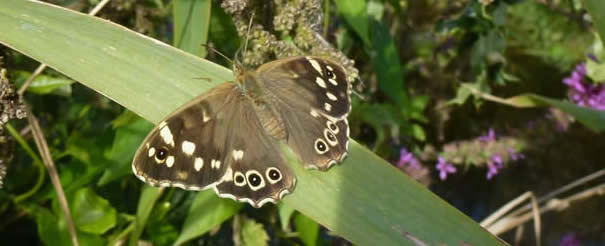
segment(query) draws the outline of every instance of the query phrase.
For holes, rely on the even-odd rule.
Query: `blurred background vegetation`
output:
[[[425,0],[415,1],[379,0],[343,0],[327,1],[275,0],[254,4],[263,14],[256,17],[265,29],[279,38],[303,47],[303,52],[353,60],[356,65],[348,67],[353,77],[356,73],[353,110],[349,117],[352,137],[424,185],[476,221],[481,221],[505,203],[530,190],[539,198],[586,175],[603,173],[605,161],[605,87],[605,68],[601,64],[605,57],[599,35],[599,20],[589,14],[605,12],[605,4],[595,1],[565,0]],[[176,242],[193,245],[351,245],[346,239],[335,236],[314,221],[284,205],[268,205],[259,209],[225,200],[212,204],[201,204],[204,200],[192,192],[169,188],[152,204],[139,204],[140,197],[158,191],[144,190],[145,185],[132,175],[130,165],[134,152],[153,125],[100,94],[49,68],[31,82],[22,99],[16,93],[40,64],[14,50],[0,45],[1,67],[6,69],[0,81],[0,106],[2,110],[0,140],[0,230],[3,240],[28,245],[69,245],[71,241],[55,190],[37,153],[28,121],[8,118],[22,118],[25,110],[21,103],[27,102],[43,129],[83,245],[113,245],[133,237],[155,245],[170,245]],[[205,43],[231,58],[243,45],[241,19],[232,19],[232,10],[244,1],[168,0],[112,0],[99,11],[98,16],[225,66],[231,66],[226,60],[200,45]],[[540,236],[544,245],[605,245],[605,198],[592,194],[560,210],[543,214]],[[318,11],[312,30],[337,49],[316,50],[317,45],[299,45],[307,39],[286,35],[288,11],[309,10]],[[499,235],[507,242],[533,246],[535,232],[529,221],[524,231],[507,231]],[[101,0],[50,0],[44,2],[87,13]],[[263,49],[253,46],[263,41],[256,36],[251,39],[252,55],[244,61],[252,67],[285,53],[254,58]],[[603,176],[568,191],[565,196],[603,186]],[[135,218],[141,209],[152,209],[143,231],[134,226]],[[192,205],[214,210],[210,216],[190,213]],[[190,233],[192,216],[203,217]],[[272,14],[286,16],[276,22]]]

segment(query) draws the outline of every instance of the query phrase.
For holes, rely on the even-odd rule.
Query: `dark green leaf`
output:
[[[182,231],[178,238],[174,243],[174,245],[178,245],[192,239],[200,236],[222,223],[242,208],[243,204],[235,202],[231,200],[218,198],[214,191],[210,190],[207,191],[199,192],[196,196],[183,225]]]
[[[243,218],[241,228],[241,240],[243,246],[264,246],[268,245],[269,237],[264,229],[262,224],[258,223],[252,219]]]
[[[366,0],[334,0],[337,6],[339,11],[344,17],[351,27],[368,47],[370,45],[369,24],[369,20],[367,15]]]
[[[138,117],[135,121],[122,127],[117,128],[113,144],[110,150],[105,155],[107,159],[111,160],[113,164],[109,168],[105,170],[102,176],[99,180],[97,185],[102,186],[110,182],[127,175],[131,175],[131,161],[136,150],[153,125],[146,121]]]
[[[591,17],[598,33],[599,33],[601,40],[605,40],[605,2],[601,0],[584,0],[585,5],[587,10]]]
[[[36,208],[35,211],[38,233],[42,242],[47,245],[73,245],[70,235],[68,231],[66,222],[63,216],[57,216],[45,208]],[[101,246],[107,244],[101,236],[79,231],[77,231],[79,245]]]
[[[317,242],[319,234],[319,224],[307,217],[302,214],[298,213],[294,219],[294,223],[300,239],[306,246],[313,246],[317,245]]]
[[[64,96],[69,96],[71,93],[71,86],[74,82],[73,80],[66,78],[62,76],[38,75],[32,82],[26,91],[36,94],[46,94],[53,93]],[[24,71],[19,71],[15,74],[17,79],[16,83],[21,86],[25,81],[25,80],[31,76],[31,73]]]
[[[372,66],[376,74],[378,82],[378,88],[393,101],[395,105],[401,107],[406,99],[403,93],[404,89],[404,85],[402,67],[399,58],[399,53],[391,36],[386,25],[381,22],[372,21],[372,34],[371,36],[372,46],[375,52],[371,60]]]
[[[94,193],[93,189],[87,188],[83,188],[75,192],[69,204],[71,209],[75,225],[79,230],[95,234],[102,234],[116,225],[116,211],[107,200],[106,200]]]
[[[282,231],[290,231],[289,226],[290,220],[295,211],[294,209],[283,203],[278,204],[278,210],[280,221]]]
[[[157,200],[162,193],[163,189],[144,185],[142,191],[137,208],[136,217],[136,222],[134,231],[131,235],[128,244],[131,246],[135,246],[141,235],[154,206]]]

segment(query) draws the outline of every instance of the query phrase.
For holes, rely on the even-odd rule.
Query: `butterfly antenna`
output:
[[[201,46],[202,46],[208,50],[209,50],[213,53],[217,54],[226,60],[233,65],[234,63],[234,61],[233,60],[222,53],[220,52],[216,49],[208,44],[201,44]]]
[[[251,26],[253,22],[254,14],[254,12],[252,12],[249,23],[246,35],[245,39],[246,38],[244,46],[244,55],[243,57],[245,58],[247,54],[247,47],[250,34]]]

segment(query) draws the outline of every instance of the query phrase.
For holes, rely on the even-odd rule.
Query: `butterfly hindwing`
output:
[[[228,197],[236,200],[249,202],[252,206],[259,206],[268,201],[275,202],[294,189],[295,179],[286,164],[274,139],[267,135],[254,111],[252,103],[235,83],[226,83],[216,87],[193,100],[176,111],[159,124],[147,137],[138,151],[133,162],[133,170],[136,176],[147,183],[158,186],[173,186],[193,190],[212,188],[222,197]]]
[[[346,78],[345,70],[335,63],[325,59],[314,57],[296,57],[280,60],[265,64],[258,69],[256,74],[257,80],[262,80],[266,96],[280,116],[286,129],[287,135],[286,142],[307,168],[326,169],[344,159],[348,150],[349,136],[349,127],[346,119],[351,107],[350,99],[351,87]]]

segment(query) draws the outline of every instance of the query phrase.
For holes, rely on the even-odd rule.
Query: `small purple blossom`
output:
[[[498,154],[494,154],[491,158],[492,162],[496,164],[496,167],[501,168],[503,168],[503,162],[502,157]]]
[[[582,63],[577,65],[571,75],[563,80],[563,83],[569,87],[569,98],[576,104],[583,107],[589,107],[598,110],[605,110],[605,85],[601,84],[597,85],[587,82],[585,78],[587,72],[586,67],[586,63]]]
[[[407,149],[405,148],[401,148],[400,153],[400,158],[398,162],[397,163],[397,167],[401,168],[406,164],[410,162],[414,157],[412,153],[407,151]]]
[[[518,153],[511,147],[507,149],[511,160],[515,161],[526,158],[524,157],[526,156],[522,153]]]
[[[493,177],[494,176],[498,174],[499,170],[499,168],[491,162],[488,162],[488,169],[487,176],[487,180],[491,180]]]
[[[402,148],[400,151],[400,158],[396,165],[399,168],[403,168],[406,164],[413,168],[419,169],[421,167],[417,158],[410,152],[408,152],[406,148]]]
[[[487,135],[483,135],[478,137],[479,140],[487,142],[494,141],[496,140],[496,134],[492,127],[490,128]]]
[[[574,233],[567,233],[566,235],[562,237],[559,243],[559,246],[580,246],[580,242],[578,238],[576,237]]]
[[[452,173],[452,174],[456,172],[456,168],[451,164],[447,163],[446,161],[443,157],[439,156],[438,158],[438,162],[436,166],[436,169],[439,170],[440,174],[440,178],[441,180],[445,180],[447,177],[448,173]]]

